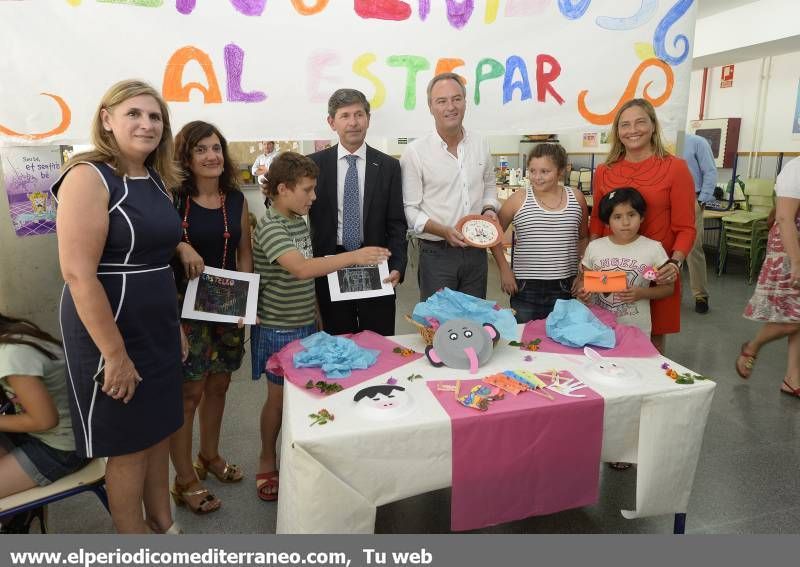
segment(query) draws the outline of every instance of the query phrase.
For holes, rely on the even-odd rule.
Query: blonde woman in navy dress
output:
[[[114,84],[104,96],[94,116],[91,135],[95,149],[72,157],[52,190],[58,201],[57,230],[60,265],[65,284],[61,299],[60,318],[66,356],[68,388],[77,451],[85,457],[107,457],[106,478],[111,514],[116,530],[121,533],[179,532],[172,520],[168,490],[169,436],[182,425],[182,351],[174,277],[169,263],[181,238],[181,221],[165,188],[180,183],[172,160],[173,144],[167,105],[152,86],[132,79]]]

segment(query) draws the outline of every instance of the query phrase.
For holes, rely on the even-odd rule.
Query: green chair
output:
[[[761,251],[766,249],[766,243],[769,229],[766,220],[766,214],[741,211],[723,218],[718,267],[718,276],[725,272],[727,258],[729,253],[743,256],[747,262],[748,283],[752,283],[760,268],[760,263],[764,261]]]

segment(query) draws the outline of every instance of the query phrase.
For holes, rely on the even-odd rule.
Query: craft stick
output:
[[[456,400],[458,400],[460,387],[460,380],[459,378],[456,382],[454,393],[454,396]]]
[[[554,400],[553,396],[546,392],[541,391],[538,389],[533,389],[535,390],[530,390],[535,394],[537,394],[548,399],[552,401]]]

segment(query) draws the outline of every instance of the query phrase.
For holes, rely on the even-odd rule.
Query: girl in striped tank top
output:
[[[544,143],[534,147],[528,158],[528,174],[532,185],[529,189],[517,192],[505,202],[498,216],[504,231],[513,222],[515,235],[511,267],[506,260],[500,244],[491,251],[500,270],[502,289],[511,296],[510,302],[519,323],[545,318],[552,310],[557,299],[570,299],[575,293],[575,279],[579,269],[579,263],[588,242],[587,205],[582,193],[559,183],[567,164],[566,150],[558,144]]]

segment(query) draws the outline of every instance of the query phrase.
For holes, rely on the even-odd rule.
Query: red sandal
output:
[[[278,499],[279,479],[279,472],[276,470],[270,472],[257,474],[255,478],[257,483],[257,493],[259,498],[264,501],[274,501]],[[258,484],[258,480],[264,480],[265,482]]]
[[[794,388],[784,379],[783,383],[788,389],[780,388],[781,393],[791,396],[795,397],[800,398],[800,388]]]
[[[751,376],[757,355],[747,350],[748,342],[742,343],[742,345],[735,364],[735,368],[738,375],[743,379],[747,380]],[[740,368],[739,359],[744,359],[743,365],[744,371]]]

